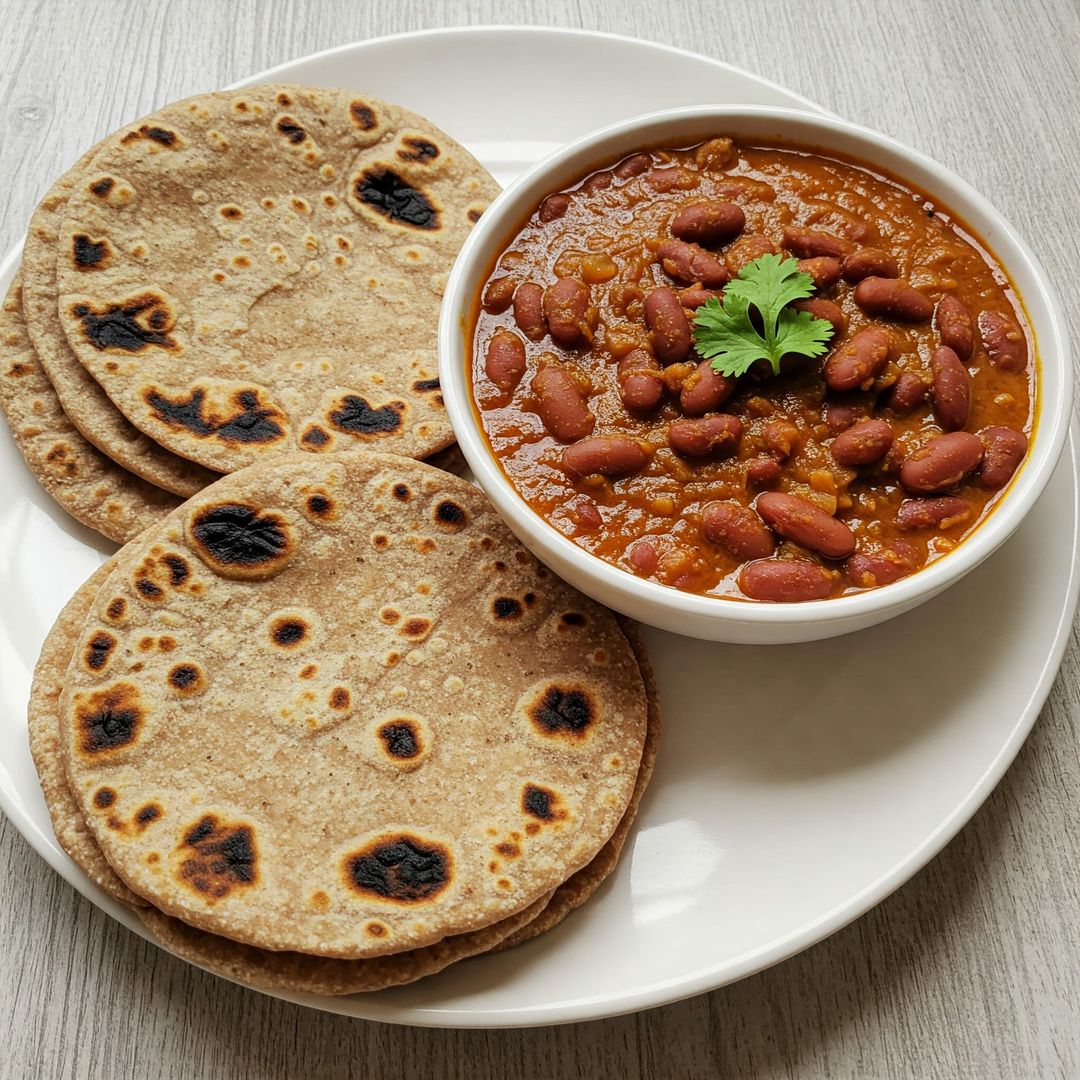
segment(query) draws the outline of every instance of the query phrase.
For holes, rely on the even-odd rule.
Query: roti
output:
[[[463,480],[395,455],[355,453],[267,462],[219,480],[126,548],[93,605],[66,676],[63,749],[70,787],[109,863],[128,886],[158,908],[192,925],[261,948],[358,959],[422,947],[511,917],[553,890],[598,854],[624,815],[633,795],[646,733],[646,695],[637,662],[613,615],[554,577],[518,545],[481,492]]]
[[[75,641],[90,610],[98,590],[112,571],[111,560],[99,568],[66,604],[45,639],[35,668],[28,709],[28,733],[30,750],[57,840],[62,848],[92,881],[115,899],[134,906],[145,903],[126,887],[106,861],[68,787],[60,745],[61,730],[59,706],[63,675],[70,661]]]
[[[67,512],[85,525],[122,544],[181,504],[181,499],[132,474],[90,445],[68,420],[27,336],[21,305],[21,278],[16,274],[0,311],[0,402],[19,451],[39,483]]]
[[[167,106],[105,140],[70,194],[57,246],[58,315],[73,352],[130,421],[171,451],[222,472],[298,450],[322,453],[372,446],[422,459],[454,441],[439,390],[436,353],[438,312],[449,269],[470,228],[499,189],[492,178],[468,152],[422,117],[361,93],[279,85],[202,95]]]
[[[72,353],[58,320],[56,280],[57,233],[74,179],[86,166],[99,148],[95,147],[53,185],[37,208],[31,220],[23,251],[23,312],[29,337],[39,360],[68,418],[83,438],[128,471],[164,489],[187,497],[215,479],[216,474],[180,457],[158,445],[128,422]]]

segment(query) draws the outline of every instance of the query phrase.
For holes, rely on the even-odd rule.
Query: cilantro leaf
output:
[[[711,360],[715,371],[732,377],[744,374],[757,360],[767,360],[775,373],[779,374],[781,357],[786,354],[797,354],[812,358],[823,354],[834,333],[830,323],[786,306],[793,301],[811,296],[815,288],[811,276],[799,270],[796,259],[767,254],[747,264],[725,288],[723,303],[713,298],[699,308],[694,321],[696,350],[703,358]]]

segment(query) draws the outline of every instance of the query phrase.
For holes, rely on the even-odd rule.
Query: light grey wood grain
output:
[[[1064,665],[1034,733],[1002,784],[959,837],[914,880],[860,921],[790,962],[713,994],[644,1014],[572,1027],[518,1032],[446,1032],[400,1029],[320,1014],[241,990],[174,960],[104,917],[53,874],[6,821],[0,821],[0,1077],[168,1078],[375,1077],[531,1078],[882,1077],[1080,1077],[1080,831],[1077,821],[1080,650],[1075,628]],[[1074,341],[1080,341],[1075,287],[1080,217],[1080,144],[1075,106],[1080,74],[1080,10],[1074,0],[874,3],[849,0],[693,0],[684,3],[541,0],[257,2],[253,0],[1,0],[0,5],[0,147],[5,193],[0,203],[0,251],[19,239],[37,199],[58,172],[107,130],[167,100],[214,87],[301,54],[364,37],[438,25],[526,22],[613,30],[699,50],[767,75],[848,117],[888,132],[955,168],[991,198],[1031,241],[1067,303]]]

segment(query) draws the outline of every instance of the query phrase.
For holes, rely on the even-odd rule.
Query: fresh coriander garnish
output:
[[[810,297],[815,290],[812,277],[798,269],[797,260],[768,253],[748,263],[725,288],[723,303],[712,297],[698,309],[694,321],[696,350],[703,358],[711,360],[713,369],[729,377],[741,376],[758,360],[767,359],[776,375],[780,370],[780,358],[786,354],[796,354],[811,358],[822,355],[833,335],[832,325],[805,312],[799,312],[785,306],[792,301]],[[751,309],[758,315],[761,330],[753,323]]]

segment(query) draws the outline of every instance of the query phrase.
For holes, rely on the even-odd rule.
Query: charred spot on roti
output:
[[[353,100],[349,106],[349,115],[353,124],[361,130],[366,131],[374,130],[378,124],[377,116],[372,108],[366,103],[360,100]]]
[[[106,630],[97,630],[84,648],[83,661],[86,669],[94,673],[99,673],[106,667],[117,644],[117,638]]]
[[[150,825],[161,818],[164,812],[162,807],[157,802],[152,802],[144,805],[137,810],[133,820],[133,823],[137,831],[142,832]]]
[[[524,607],[519,599],[511,597],[496,597],[491,604],[492,615],[496,621],[511,621],[519,619],[524,615]]]
[[[426,162],[436,159],[440,154],[440,149],[436,144],[427,139],[416,136],[407,136],[402,139],[402,146],[397,151],[397,156],[400,160],[408,162]]]
[[[310,895],[309,903],[314,909],[321,912],[326,912],[330,906],[330,900],[328,894],[322,890],[317,890]]]
[[[385,924],[375,921],[370,921],[365,926],[365,932],[368,936],[379,938],[383,937],[388,933],[388,929]]]
[[[444,531],[451,532],[460,532],[468,526],[470,519],[468,511],[465,507],[451,499],[444,499],[437,504],[434,510],[433,517],[435,524]]]
[[[284,113],[275,120],[274,125],[277,131],[292,145],[298,145],[304,143],[309,137],[307,132],[297,119]]]
[[[213,571],[221,577],[237,579],[262,580],[280,572],[294,555],[297,547],[295,531],[281,513],[239,503],[225,502],[200,507],[193,511],[188,520],[188,535],[197,555]]]
[[[191,568],[187,561],[177,553],[168,553],[162,556],[161,561],[167,568],[169,573],[170,583],[174,588],[179,588],[188,580],[191,574]]]
[[[310,628],[305,620],[297,616],[281,616],[270,621],[270,637],[273,644],[282,649],[296,649],[307,640],[310,634]]]
[[[79,233],[74,235],[72,253],[73,264],[78,270],[101,269],[109,265],[112,255],[109,244],[106,239],[95,240],[86,234]]]
[[[382,835],[358,850],[346,856],[343,862],[343,872],[346,884],[362,896],[389,902],[410,905],[432,901],[450,885],[453,873],[453,857],[445,844],[404,832]]]
[[[299,671],[299,678],[304,679],[311,679],[317,672],[319,667],[315,664],[307,664]]]
[[[427,638],[433,627],[433,622],[429,617],[415,616],[406,619],[399,631],[400,636],[414,642],[420,642]]]
[[[586,625],[587,620],[584,614],[577,612],[565,612],[560,617],[558,628],[561,631],[580,628]]]
[[[115,790],[107,786],[103,786],[96,791],[93,796],[93,804],[96,809],[104,810],[109,808],[116,802],[117,796]]]
[[[127,132],[121,139],[122,144],[131,144],[146,139],[166,148],[175,149],[181,144],[177,133],[164,127],[143,124],[137,129]]]
[[[525,714],[536,732],[543,736],[571,741],[581,741],[590,734],[597,718],[597,706],[592,692],[582,684],[554,680],[525,696],[523,703]]]
[[[229,220],[240,220],[243,216],[243,211],[241,207],[235,204],[225,204],[220,206],[218,211],[221,216]]]
[[[178,876],[180,881],[211,903],[224,898],[237,890],[249,887],[257,881],[257,851],[253,826],[241,823],[225,823],[216,814],[205,814],[185,831],[179,850]]]
[[[135,580],[135,588],[142,598],[152,602],[156,602],[161,601],[164,597],[164,590],[147,576],[137,576]]]
[[[380,610],[379,615],[381,621],[388,625],[393,625],[400,620],[401,615],[397,609],[390,607],[385,607]]]
[[[392,494],[395,499],[402,502],[409,502],[412,494],[410,489],[406,483],[396,483],[392,489]]]
[[[147,712],[137,687],[131,683],[121,682],[87,694],[76,694],[74,701],[74,719],[79,748],[84,755],[92,759],[119,751],[137,741],[145,724]]]
[[[304,432],[301,437],[301,443],[308,448],[317,449],[324,448],[330,441],[330,435],[322,428],[317,425],[311,425]]]
[[[227,415],[219,415],[206,408],[206,390],[197,386],[188,395],[172,398],[157,388],[151,387],[143,391],[143,399],[152,410],[154,418],[175,430],[183,430],[190,434],[204,438],[214,438],[225,443],[249,445],[274,443],[283,439],[286,433],[286,416],[276,405],[262,398],[261,390],[257,388],[237,390],[231,397],[232,412]]]
[[[138,353],[154,347],[169,351],[179,351],[178,341],[169,333],[175,323],[175,315],[167,298],[158,292],[149,290],[116,303],[106,303],[102,308],[95,308],[86,302],[77,302],[70,307],[71,315],[78,320],[83,337],[95,350],[128,353]]]
[[[390,545],[390,540],[389,536],[383,533],[374,533],[371,538],[372,545],[378,550],[386,550]]]
[[[413,391],[417,393],[437,393],[441,390],[441,386],[439,378],[417,380],[412,385]]]
[[[328,701],[330,709],[340,712],[348,710],[351,704],[351,694],[347,687],[340,686],[336,686],[331,690]]]
[[[308,516],[321,521],[334,520],[337,516],[337,510],[333,499],[327,494],[320,492],[316,492],[306,496],[305,507]]]
[[[394,170],[382,165],[376,165],[365,170],[354,178],[352,186],[355,197],[359,202],[393,223],[426,231],[434,231],[440,229],[440,213],[425,193],[406,180]]]
[[[398,761],[410,761],[421,755],[425,749],[419,723],[413,717],[394,717],[378,726],[377,733],[387,756]]]
[[[354,394],[346,394],[327,414],[327,422],[335,428],[346,433],[364,438],[378,438],[393,434],[401,428],[407,405],[401,401],[392,401],[375,408],[364,398]]]
[[[521,806],[524,813],[544,823],[549,823],[566,819],[566,810],[558,793],[552,789],[533,783],[526,783],[522,790]],[[527,825],[525,830],[531,834],[536,832]]]
[[[168,671],[167,682],[171,689],[182,696],[192,696],[202,691],[205,687],[205,677],[199,665],[192,662],[183,662],[175,665]]]
[[[168,635],[158,638],[158,648],[164,652],[171,652],[176,648],[177,644],[176,639]]]
[[[89,192],[99,198],[105,198],[110,194],[115,185],[115,181],[112,177],[104,176],[90,182],[88,186]]]

